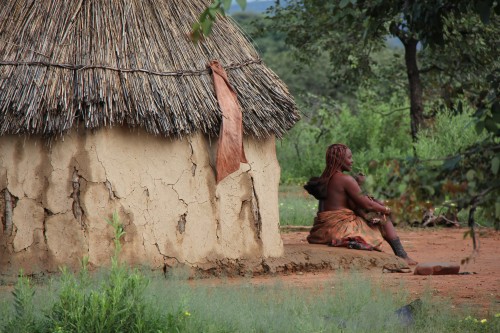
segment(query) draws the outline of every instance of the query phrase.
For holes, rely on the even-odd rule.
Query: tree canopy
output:
[[[279,0],[268,12],[267,18],[244,15],[235,18],[249,31],[261,30],[261,35],[253,35],[266,61],[287,83],[301,105],[305,118],[288,137],[294,151],[294,158],[303,161],[296,165],[301,171],[311,175],[318,166],[313,163],[318,144],[332,140],[344,139],[364,150],[365,162],[384,151],[394,157],[384,162],[392,168],[384,167],[386,180],[396,188],[378,187],[377,192],[409,198],[409,188],[418,197],[439,200],[451,199],[459,209],[470,207],[472,222],[476,207],[482,207],[481,213],[500,224],[500,93],[500,5],[498,1],[482,0],[395,1],[315,0],[290,0],[280,6]],[[418,141],[422,140],[424,145],[433,141],[425,126],[435,127],[436,117],[442,112],[449,117],[460,118],[468,134],[467,141],[460,137],[460,133],[438,133],[450,139],[454,138],[456,147],[439,156],[423,157]],[[201,37],[209,34],[217,13],[224,14],[231,2],[216,0],[201,16],[198,27]],[[401,155],[408,143],[402,136],[404,132],[394,131],[398,123],[408,127],[413,141],[414,157],[405,160]],[[307,66],[296,73],[289,69],[297,66],[291,55]],[[400,47],[387,47],[388,39],[400,41]],[[339,131],[339,124],[356,127],[348,132]],[[409,110],[409,115],[403,118],[399,111]],[[354,103],[349,105],[347,96],[352,96]],[[390,133],[384,133],[383,128],[392,127]],[[353,117],[357,115],[365,119],[359,122]],[[452,126],[445,127],[447,131],[455,131]],[[477,110],[470,119],[471,109]],[[471,127],[476,129],[475,139]],[[203,18],[213,22],[204,23]]]
[[[467,22],[460,22],[466,17],[477,17],[487,24],[492,20],[498,26],[498,17],[494,14],[500,12],[500,6],[494,1],[388,1],[384,0],[372,1],[340,0],[332,1],[310,0],[290,0],[285,7],[277,6],[270,11],[274,28],[285,33],[287,43],[300,48],[301,56],[304,61],[324,50],[328,50],[337,75],[348,82],[362,83],[373,74],[373,62],[370,54],[385,48],[387,36],[398,38],[404,48],[405,71],[408,79],[407,88],[410,99],[411,135],[415,141],[419,130],[424,124],[424,88],[421,77],[422,70],[418,62],[421,49],[440,50],[432,53],[435,57],[444,49],[452,48],[456,50],[456,42]],[[482,51],[491,53],[495,51],[495,38],[490,45],[484,45]],[[461,60],[470,55],[460,53]],[[487,56],[491,63],[499,60]],[[472,20],[476,23],[480,20]]]

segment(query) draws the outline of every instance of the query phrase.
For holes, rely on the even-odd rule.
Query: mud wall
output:
[[[49,144],[37,137],[5,136],[0,138],[0,265],[0,274],[16,274],[21,267],[27,274],[56,271],[61,264],[77,269],[83,256],[88,256],[90,265],[97,267],[107,265],[113,252],[113,231],[106,221],[116,210],[124,226],[122,258],[132,264],[155,268],[167,267],[180,263],[195,266],[230,259],[275,257],[282,255],[283,247],[279,233],[278,198],[279,166],[276,159],[274,138],[262,141],[246,137],[243,143],[249,164],[241,164],[240,169],[216,185],[213,166],[217,143],[200,134],[180,140],[152,136],[142,131],[114,128],[100,130],[95,133],[83,132],[72,132]]]

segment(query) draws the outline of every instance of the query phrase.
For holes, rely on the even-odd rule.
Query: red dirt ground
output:
[[[453,308],[471,307],[480,314],[486,315],[500,312],[500,233],[488,229],[478,230],[480,247],[478,253],[466,265],[461,265],[460,272],[468,272],[473,274],[467,275],[444,275],[422,276],[411,273],[384,273],[379,269],[362,270],[365,274],[375,281],[380,281],[382,285],[390,290],[401,290],[403,285],[412,300],[429,291],[433,297],[450,300]],[[439,229],[422,229],[398,230],[402,242],[410,256],[421,263],[432,262],[448,262],[460,264],[461,260],[471,256],[473,247],[471,237],[464,238],[464,233],[469,229]],[[297,272],[286,275],[253,277],[251,282],[255,284],[269,283],[278,279],[283,283],[306,288],[312,288],[319,285],[323,282],[331,281],[341,276],[338,272],[329,270],[310,272]],[[307,244],[306,240],[307,232],[291,232],[282,235],[285,246],[289,244]],[[370,256],[370,252],[365,251],[349,250],[358,252],[360,256]],[[384,243],[384,252],[391,252],[389,245]]]

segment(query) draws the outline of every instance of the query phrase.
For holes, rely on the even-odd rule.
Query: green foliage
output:
[[[326,54],[307,64],[300,63],[296,58],[293,46],[287,45],[284,39],[284,34],[271,28],[271,20],[261,15],[247,12],[243,12],[232,15],[232,17],[240,26],[250,38],[258,52],[260,53],[266,65],[273,69],[287,85],[291,92],[299,103],[308,98],[303,96],[309,94],[342,98],[343,88],[340,89],[331,82],[330,67],[331,65]]]
[[[459,321],[465,317],[455,311],[449,311],[450,304],[438,303],[428,295],[423,299],[421,311],[416,312],[415,328],[404,327],[394,313],[397,308],[409,302],[403,285],[399,292],[386,292],[377,283],[353,272],[346,274],[339,273],[340,278],[333,282],[329,282],[305,289],[286,286],[281,284],[255,285],[248,283],[220,283],[220,281],[193,281],[188,284],[183,280],[153,281],[149,292],[174,304],[183,304],[190,309],[191,316],[186,328],[187,332],[364,332],[397,332],[401,331],[418,332],[446,332],[450,327],[457,328],[455,332],[469,332],[459,328]],[[468,311],[474,317],[474,311]],[[487,317],[493,323],[495,319]],[[162,307],[169,309],[168,305]]]
[[[324,51],[329,52],[333,70],[332,75],[341,86],[358,87],[371,82],[379,76],[391,78],[388,74],[398,68],[400,75],[405,71],[408,78],[406,86],[410,99],[411,127],[411,135],[416,141],[418,130],[424,126],[424,97],[434,97],[439,90],[437,98],[444,99],[447,106],[451,107],[450,95],[465,94],[464,90],[473,91],[476,86],[480,86],[485,72],[485,68],[498,68],[498,36],[500,29],[498,18],[493,12],[499,12],[500,5],[494,1],[439,1],[438,3],[426,1],[341,1],[293,0],[286,6],[273,8],[272,15],[273,27],[286,35],[286,42],[296,47],[299,59],[306,61],[319,57]],[[387,36],[398,38],[404,46],[404,66],[389,65],[386,70],[380,68],[373,58],[372,53],[384,50]],[[422,54],[420,45],[428,49],[428,69],[420,70],[417,60]],[[468,29],[475,32],[469,47],[464,47],[466,40],[463,36]],[[491,23],[487,29],[474,27],[482,21]],[[430,77],[426,80],[420,79],[424,72]],[[444,84],[439,85],[435,83],[447,80]]]
[[[229,11],[232,1],[233,0],[213,0],[211,4],[200,14],[198,21],[192,25],[191,38],[194,43],[196,43],[201,39],[211,34],[213,25],[216,21],[217,15],[225,16],[227,11]],[[246,6],[246,0],[236,0],[239,6],[244,10]]]
[[[397,293],[390,292],[358,273],[340,274],[340,279],[310,289],[292,288],[280,285],[226,284],[220,281],[187,281],[185,273],[172,271],[166,281],[164,275],[147,277],[143,274],[118,263],[119,252],[115,252],[111,270],[100,279],[92,277],[85,268],[77,277],[64,268],[54,300],[49,295],[55,292],[50,289],[40,296],[45,298],[46,309],[35,306],[33,299],[35,289],[28,278],[21,274],[14,292],[14,311],[9,315],[0,318],[0,332],[66,333],[81,332],[177,332],[311,332],[335,331],[350,332],[426,331],[439,332],[482,332],[497,331],[500,326],[500,313],[486,318],[480,317],[476,320],[474,311],[468,309],[466,318],[459,312],[448,312],[449,304],[439,303],[427,295],[423,298],[421,307],[414,311],[414,325],[410,327],[396,315],[396,310],[410,301],[403,285]],[[114,228],[116,245],[124,233],[116,213],[110,223]],[[39,287],[36,291],[45,291]]]
[[[33,297],[35,290],[28,279],[21,274],[14,292],[14,316],[8,320],[4,328],[6,332],[49,332],[53,333],[124,332],[178,332],[183,331],[189,318],[184,309],[178,308],[170,312],[158,314],[158,309],[147,303],[144,294],[149,282],[143,274],[136,270],[132,270],[118,261],[121,247],[120,239],[124,234],[123,228],[116,213],[108,223],[115,229],[115,250],[110,270],[99,280],[91,277],[86,266],[88,258],[82,260],[83,266],[81,272],[77,275],[62,267],[56,299],[49,306],[44,317],[37,315],[44,309],[34,309]],[[0,320],[0,332],[2,325],[2,320]],[[51,300],[46,296],[46,301]]]
[[[409,121],[405,113],[407,107],[396,98],[389,104],[380,104],[373,101],[369,94],[360,93],[359,111],[355,112],[345,105],[341,107],[323,98],[312,108],[303,110],[305,115],[303,121],[296,125],[282,141],[277,144],[277,151],[282,171],[282,183],[287,184],[304,182],[312,176],[319,175],[324,168],[325,154],[326,149],[330,144],[338,142],[347,144],[353,152],[356,171],[365,171],[371,166],[387,159],[403,159],[411,153],[411,140],[408,134]]]
[[[136,272],[129,273],[124,267],[114,266],[105,280],[94,290],[84,289],[85,281],[76,278],[66,270],[62,270],[61,287],[57,302],[53,305],[50,316],[49,325],[55,330],[59,329],[63,331],[74,332],[97,332],[128,331],[135,332],[142,331],[147,318],[141,296],[145,286],[145,280]]]
[[[419,133],[419,139],[415,147],[417,155],[421,160],[433,160],[437,158],[443,158],[454,155],[479,141],[483,140],[487,137],[486,133],[477,134],[475,127],[475,122],[472,116],[474,112],[473,108],[468,107],[461,114],[455,114],[451,111],[446,111],[437,115],[427,129],[423,130]]]
[[[500,230],[500,180],[498,176],[500,160],[500,69],[495,69],[487,78],[490,85],[479,104],[480,106],[473,117],[479,137],[477,141],[448,159],[443,165],[441,177],[445,179],[451,179],[455,182],[465,184],[464,194],[455,199],[461,208],[470,208],[469,225],[474,227],[474,213],[477,207],[482,207],[482,215],[494,224],[496,228]]]
[[[4,331],[8,332],[29,333],[34,331],[36,324],[35,309],[33,299],[35,293],[35,289],[32,284],[31,280],[21,272],[14,289],[12,293],[14,297],[14,317],[8,321]]]
[[[385,38],[391,35],[400,39],[404,44],[411,39],[419,41],[427,47],[444,45],[446,41],[453,37],[455,32],[462,32],[460,27],[450,24],[450,20],[459,20],[466,17],[488,18],[488,23],[495,18],[495,12],[500,12],[499,5],[493,1],[440,1],[440,3],[415,1],[411,2],[391,1],[348,1],[290,0],[286,6],[277,6],[272,9],[273,27],[285,33],[287,43],[299,47],[301,59],[308,59],[312,55],[318,55],[319,50],[328,50],[337,72],[345,79],[361,82],[372,73],[372,62],[369,56],[371,52],[385,48]]]
[[[132,326],[117,326],[106,331],[89,326],[85,332],[204,332],[208,333],[223,332],[398,332],[497,332],[500,326],[500,316],[494,304],[491,309],[492,313],[489,317],[476,315],[475,309],[466,308],[450,311],[451,304],[437,300],[429,294],[423,294],[421,305],[413,311],[414,320],[412,326],[407,326],[395,313],[397,309],[412,301],[402,284],[399,291],[389,292],[377,283],[356,272],[340,273],[337,279],[306,289],[289,287],[280,284],[254,285],[243,281],[238,283],[208,280],[190,281],[173,272],[167,280],[162,276],[149,276],[150,283],[143,291],[143,304],[149,315],[143,322],[128,323]],[[37,315],[37,321],[29,332],[65,333],[78,332],[76,326],[80,321],[90,318],[76,317],[71,326],[57,326]],[[13,330],[9,330],[4,325],[6,318],[0,318],[0,332],[24,332],[12,326]],[[120,313],[126,321],[134,307]],[[86,292],[101,290],[98,284]]]
[[[108,220],[108,224],[113,227],[115,234],[114,240],[115,250],[110,271],[98,285],[94,286],[89,284],[89,276],[85,273],[78,278],[66,269],[62,269],[61,286],[58,297],[50,312],[48,325],[54,332],[119,332],[123,331],[132,332],[175,332],[182,328],[184,316],[177,313],[169,313],[166,317],[161,319],[152,317],[150,308],[144,301],[143,295],[149,281],[137,270],[132,271],[124,265],[119,263],[118,259],[121,249],[120,239],[125,233],[116,211],[112,219]],[[86,272],[86,266],[82,271]]]
[[[113,214],[112,219],[106,219],[106,221],[113,229],[115,233],[113,240],[114,244],[114,254],[112,258],[112,262],[114,266],[118,266],[118,262],[119,254],[121,251],[121,244],[120,240],[125,234],[124,228],[119,219],[118,213],[115,211]],[[85,270],[85,265],[84,268]]]
[[[464,99],[473,104],[478,104],[488,86],[488,80],[487,76],[500,67],[500,58],[498,54],[500,43],[497,37],[500,32],[500,16],[493,16],[487,25],[481,24],[480,19],[476,14],[467,16],[453,16],[445,18],[444,35],[444,44],[435,47],[423,49],[419,54],[422,67],[424,86],[428,87],[425,93],[428,106],[431,114],[446,109],[452,109],[458,113],[463,112]]]
[[[472,316],[467,316],[462,320],[460,320],[457,326],[464,330],[471,332],[483,333],[490,332],[496,332],[500,331],[500,314],[496,314],[493,318],[489,320],[485,318],[479,319]]]

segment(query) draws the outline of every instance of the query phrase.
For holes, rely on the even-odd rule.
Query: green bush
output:
[[[446,157],[454,155],[475,143],[485,139],[487,135],[485,132],[478,136],[475,128],[475,124],[472,117],[474,110],[469,108],[458,114],[449,110],[438,114],[435,118],[431,126],[421,131],[418,136],[418,141],[415,147],[419,159],[424,160],[444,159]]]
[[[397,103],[372,105],[369,99],[366,103],[360,103],[356,111],[346,106],[339,106],[327,99],[319,98],[303,108],[304,118],[288,133],[286,137],[277,143],[277,153],[282,171],[281,184],[295,184],[302,183],[311,177],[319,175],[325,167],[325,153],[328,146],[334,143],[343,143],[349,146],[353,152],[354,170],[367,170],[370,165],[381,163],[386,160],[395,159],[403,159],[412,154],[412,147],[409,132],[409,125],[405,112],[405,107]]]
[[[100,279],[93,279],[87,270],[87,259],[84,258],[81,272],[76,275],[63,268],[59,283],[55,288],[57,296],[49,306],[35,311],[33,300],[35,290],[29,279],[21,275],[18,280],[13,294],[14,298],[15,311],[4,327],[4,332],[37,332],[64,333],[153,332],[157,333],[166,332],[178,332],[183,331],[188,317],[180,309],[158,316],[157,309],[152,307],[144,298],[144,294],[149,282],[143,274],[136,270],[132,270],[118,260],[121,248],[120,239],[125,233],[116,213],[108,222],[115,231],[115,251],[109,272],[105,272]],[[40,312],[45,312],[45,316],[40,316]]]
[[[12,293],[14,298],[14,314],[11,319],[9,319],[5,327],[5,332],[11,332],[28,333],[33,332],[36,328],[37,321],[35,307],[34,298],[35,290],[30,279],[21,273]]]

